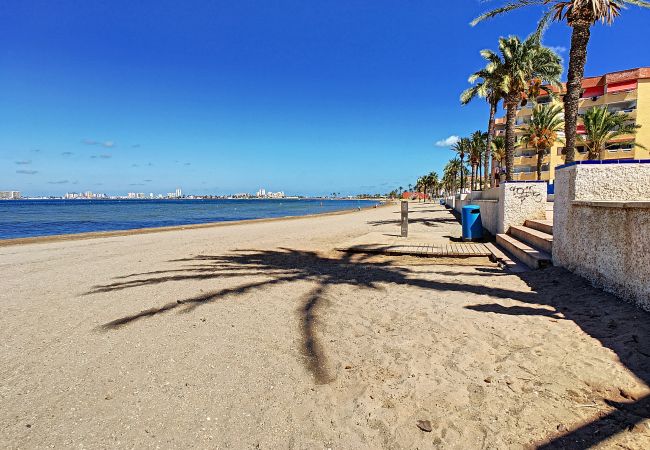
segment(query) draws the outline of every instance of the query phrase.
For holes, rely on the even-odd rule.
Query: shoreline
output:
[[[334,211],[296,216],[288,216],[268,218],[236,220],[232,221],[209,222],[203,223],[157,227],[137,228],[125,230],[102,231],[52,235],[18,238],[4,239],[0,239],[0,248],[4,247],[66,241],[96,239],[110,237],[117,237],[175,231],[240,225],[245,224],[262,223],[310,218],[314,218],[347,214],[360,211],[385,207],[390,206],[393,202],[385,202],[375,207],[373,206],[364,207],[357,209]]]

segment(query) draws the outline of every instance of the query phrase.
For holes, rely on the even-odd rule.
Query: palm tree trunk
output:
[[[541,179],[541,175],[542,169],[541,171],[542,166],[542,162],[544,153],[544,150],[537,149],[537,180],[540,181]]]
[[[471,165],[471,178],[470,187],[470,191],[474,190],[474,186],[475,180],[474,182],[475,165],[473,162]]]
[[[506,134],[505,138],[506,144],[506,181],[512,181],[514,166],[515,135],[515,125],[517,109],[517,102],[510,101],[506,103]]]
[[[461,158],[460,177],[460,186],[461,192],[462,194],[464,187],[465,189],[465,175],[464,171],[465,167],[464,162],[464,155],[462,155]]]
[[[486,144],[484,171],[486,175],[486,179],[485,188],[487,189],[491,187],[491,176],[487,176],[489,174],[491,175],[490,166],[490,162],[492,157],[491,144],[494,136],[495,122],[495,118],[497,103],[491,100],[490,105],[490,114],[488,128],[488,134]]]
[[[590,37],[590,30],[591,22],[581,19],[577,19],[572,22],[572,31],[570,55],[567,83],[567,92],[564,98],[565,122],[565,145],[566,153],[565,162],[573,162],[575,159],[575,149],[579,100],[582,93],[582,81],[586,61],[587,47]]]

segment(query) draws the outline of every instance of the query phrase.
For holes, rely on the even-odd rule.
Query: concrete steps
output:
[[[552,260],[551,255],[541,250],[536,249],[508,234],[498,234],[496,237],[497,244],[507,252],[512,255],[531,269],[538,269],[547,267],[552,265]]]
[[[522,273],[531,270],[526,266],[517,260],[512,258],[497,246],[491,243],[486,243],[485,245],[492,253],[491,261],[498,263],[501,267],[506,269],[510,272],[515,273]]]
[[[511,226],[508,234],[529,245],[552,255],[553,235],[525,225],[523,226]]]
[[[516,271],[509,268],[514,268],[516,264],[523,264],[531,269],[539,269],[553,265],[552,264],[553,231],[553,202],[548,202],[546,210],[546,220],[525,220],[523,225],[511,226],[506,234],[497,234],[496,243],[503,250],[501,259],[497,253],[492,253],[498,261],[509,270]]]
[[[550,235],[553,235],[553,219],[549,220],[526,220],[524,226],[537,230]]]

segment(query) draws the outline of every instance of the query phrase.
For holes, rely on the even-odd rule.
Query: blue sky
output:
[[[259,187],[299,194],[386,192],[432,170],[440,171],[452,153],[435,142],[486,127],[487,106],[481,101],[463,108],[457,101],[469,74],[481,66],[480,49],[496,47],[497,37],[510,34],[526,35],[533,30],[539,13],[534,10],[517,12],[471,29],[468,22],[487,7],[502,3],[461,0],[443,3],[429,0],[385,0],[167,1],[18,0],[4,2],[0,9],[0,189],[18,189],[29,195],[56,194],[84,190],[120,194],[130,191],[165,193],[181,186],[186,193],[214,193],[255,192]],[[594,27],[586,71],[588,76],[650,64],[650,47],[641,44],[640,33],[650,22],[650,12],[634,8],[624,12],[613,27]],[[568,57],[570,30],[565,24],[554,24],[545,37],[546,45],[557,47],[564,59]]]

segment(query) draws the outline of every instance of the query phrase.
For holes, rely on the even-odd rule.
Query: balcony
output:
[[[537,175],[536,170],[532,172],[527,172],[513,173],[513,180],[518,181],[537,181]],[[550,174],[548,170],[542,170],[541,177],[542,181],[549,180]]]
[[[612,141],[613,148],[607,149],[605,152],[605,159],[630,159],[634,157],[634,152],[635,148],[633,145],[633,140],[627,138],[621,138],[621,140]],[[575,159],[577,161],[583,161],[588,159],[588,149],[583,145],[576,146]],[[562,153],[564,149],[558,147],[557,152],[563,164],[565,157]]]
[[[631,120],[636,119],[637,113],[637,100],[630,100],[632,101],[620,102],[606,104],[607,110],[612,113],[624,113],[628,115]],[[582,118],[588,109],[595,107],[590,105],[589,106],[583,105],[579,108],[578,113],[579,117]]]
[[[589,107],[608,105],[614,103],[633,101],[637,100],[637,90],[633,90],[631,91],[626,91],[614,93],[607,93],[601,96],[593,97],[581,98],[579,102],[579,106],[582,110],[582,108],[591,108]]]
[[[537,161],[537,154],[533,154],[533,155],[528,156],[522,155],[524,156],[515,156],[514,161],[515,166],[520,165],[536,165]],[[543,163],[545,163],[549,161],[550,154],[545,154],[542,159]]]
[[[530,123],[532,118],[532,117],[529,112],[526,113],[521,115],[517,115],[517,117],[515,123],[516,126],[522,126]]]

